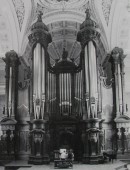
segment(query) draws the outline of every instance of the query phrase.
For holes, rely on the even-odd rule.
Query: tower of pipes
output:
[[[99,162],[102,160],[100,144],[100,138],[101,134],[100,125],[101,119],[99,119],[98,112],[98,99],[99,101],[98,94],[98,80],[97,61],[96,42],[100,37],[100,31],[96,22],[91,19],[90,14],[90,9],[86,9],[86,18],[84,22],[80,25],[80,31],[78,32],[77,39],[81,44],[83,53],[84,54],[83,58],[84,62],[84,67],[85,91],[85,97],[84,95],[85,100],[85,104],[86,120],[85,119],[86,125],[86,130],[82,133],[85,150],[84,148],[83,162],[86,163],[94,163]]]
[[[29,42],[31,46],[32,50],[32,55],[31,72],[32,74],[30,82],[30,110],[31,118],[30,127],[31,125],[30,137],[31,153],[29,157],[29,163],[38,164],[49,163],[50,159],[49,160],[48,146],[48,142],[47,144],[49,133],[48,135],[48,130],[46,126],[47,121],[45,117],[46,111],[46,94],[47,96],[46,89],[46,85],[47,55],[47,47],[48,45],[51,41],[51,37],[49,33],[48,34],[48,29],[46,25],[42,22],[42,14],[43,13],[39,12],[37,22],[32,25],[31,29],[31,33],[28,38],[29,38]]]

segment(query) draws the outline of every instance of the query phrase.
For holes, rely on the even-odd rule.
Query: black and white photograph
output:
[[[130,170],[130,0],[0,0],[0,170],[38,170],[63,169],[86,170]]]

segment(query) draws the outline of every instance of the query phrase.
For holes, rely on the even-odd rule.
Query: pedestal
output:
[[[2,119],[0,123],[1,125],[2,134],[1,137],[1,142],[2,146],[1,148],[0,159],[3,160],[15,160],[15,153],[16,155],[15,150],[16,150],[15,145],[16,140],[15,137],[15,126],[17,122],[15,122],[17,121],[11,118],[6,117]]]
[[[30,154],[28,163],[33,164],[49,164],[50,160],[48,151],[49,145],[48,147],[49,143],[49,134],[46,130],[45,125],[46,127],[46,122],[43,120],[35,120],[31,123],[32,129],[30,132],[29,138],[31,151],[31,154]]]
[[[83,163],[92,164],[104,163],[103,162],[103,155],[101,153],[101,144],[102,140],[100,136],[101,129],[100,131],[99,126],[99,124],[101,120],[100,120],[97,118],[92,118],[94,119],[89,119],[86,123],[86,129],[85,136],[84,145],[88,146],[83,148],[85,148],[84,151],[83,159]]]

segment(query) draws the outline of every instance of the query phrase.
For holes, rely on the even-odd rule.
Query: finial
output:
[[[68,52],[64,49],[66,48],[63,48],[63,52],[62,57],[63,60],[67,60]]]
[[[86,12],[86,19],[90,18],[90,9],[86,9],[85,14]]]
[[[40,21],[41,23],[42,19],[43,12],[39,10],[38,12],[37,10],[37,15],[38,21]]]
[[[90,12],[91,14],[90,10],[91,12],[90,6],[88,1],[88,5],[86,11],[85,10],[86,15],[86,19],[90,18]]]

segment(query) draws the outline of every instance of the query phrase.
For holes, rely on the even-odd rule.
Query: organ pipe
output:
[[[90,73],[89,71],[90,77],[90,81],[89,79],[90,83],[90,89],[89,87],[90,91],[90,100],[94,100],[93,99],[96,101],[91,101],[91,111],[92,117],[96,117],[97,115],[97,75],[96,60],[96,53],[95,48],[92,41],[89,41],[88,45],[89,57],[89,69]]]
[[[9,107],[9,118],[11,116],[11,112],[12,106],[11,107],[12,101],[12,67],[10,67],[10,71],[9,75],[10,73],[9,80],[9,105],[8,103]]]
[[[89,63],[90,77],[90,81],[89,79],[90,83],[90,96],[93,97],[97,98],[97,75],[96,60],[96,55],[95,48],[92,41],[89,41],[88,45],[89,55]]]
[[[118,78],[119,90],[118,88],[119,92],[118,91],[119,95],[119,110],[121,114],[122,112],[122,93],[121,80],[121,76],[120,65],[118,63]]]
[[[43,119],[44,115],[45,101],[45,55],[44,50],[41,45],[42,44],[38,43],[37,44],[34,50],[33,63],[33,95],[34,109],[34,113],[35,119],[41,119],[39,118]]]
[[[90,79],[89,75],[90,77],[89,72],[89,63],[88,59],[89,61],[88,49],[86,44],[85,49],[85,81],[86,87],[85,85],[86,95],[86,105],[87,109],[88,117],[90,117],[90,106],[89,97],[90,97],[89,92],[89,88],[90,84],[89,86],[90,81],[88,80]]]

